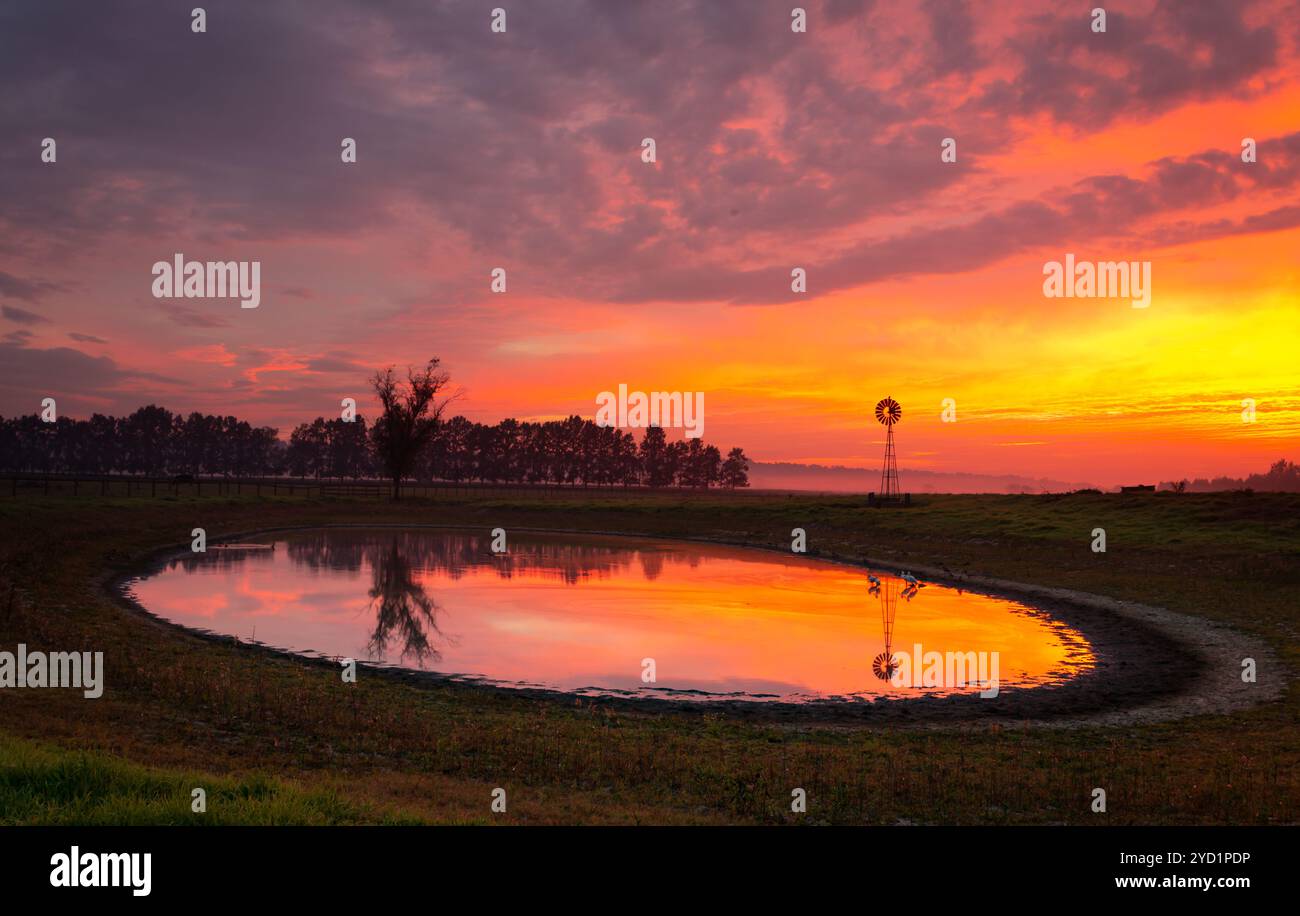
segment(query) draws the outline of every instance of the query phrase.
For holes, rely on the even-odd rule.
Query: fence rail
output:
[[[241,496],[364,499],[382,500],[391,497],[391,482],[375,480],[324,480],[273,478],[248,478],[154,477],[123,475],[10,474],[0,474],[0,495],[19,498],[25,495],[159,497],[199,496]],[[403,481],[401,497],[424,499],[483,497],[519,495],[562,499],[583,496],[651,497],[707,495],[742,496],[768,494],[774,491],[716,488],[704,489],[513,483],[426,481]]]

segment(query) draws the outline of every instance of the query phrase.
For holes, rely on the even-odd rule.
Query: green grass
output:
[[[377,819],[333,793],[303,791],[259,775],[238,779],[147,767],[122,761],[101,753],[57,749],[0,735],[0,825],[40,824],[45,825],[329,825],[354,824]],[[201,787],[206,793],[206,812],[192,811],[192,791]]]
[[[1300,649],[1300,496],[1277,494],[934,496],[907,510],[872,510],[847,497],[530,497],[402,502],[235,497],[0,497],[0,643],[105,651],[106,696],[90,703],[67,691],[18,691],[0,698],[0,734],[42,742],[42,764],[16,764],[21,751],[4,751],[0,821],[190,823],[189,789],[207,786],[210,816],[260,824],[382,822],[395,816],[439,823],[915,823],[1232,824],[1295,823],[1300,817]],[[215,536],[265,527],[375,522],[566,528],[702,537],[788,548],[791,527],[806,528],[810,547],[824,556],[875,557],[1111,595],[1230,623],[1271,643],[1292,681],[1284,700],[1227,718],[1203,716],[1155,726],[1062,731],[982,724],[932,731],[877,727],[849,730],[790,728],[694,714],[617,712],[590,702],[569,704],[445,687],[420,688],[385,678],[364,678],[344,696],[332,670],[185,636],[118,607],[96,584],[109,572],[134,569],[153,548],[186,542],[196,524]],[[509,791],[509,814],[489,814],[490,791],[500,785]],[[1093,815],[1089,806],[1095,785],[1108,789],[1109,814]],[[790,790],[808,790],[808,816],[789,814]],[[1095,555],[1089,547],[1093,527],[1107,528],[1109,551]]]

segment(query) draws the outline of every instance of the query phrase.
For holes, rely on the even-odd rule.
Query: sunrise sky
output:
[[[0,3],[0,414],[32,413],[51,395],[65,415],[127,412],[142,404],[233,414],[282,429],[336,410],[345,395],[367,403],[366,377],[377,367],[441,357],[464,393],[457,409],[477,421],[594,416],[597,393],[618,388],[705,392],[705,440],[766,460],[878,467],[884,437],[870,410],[886,394],[900,400],[899,468],[1045,476],[1104,485],[1260,471],[1280,457],[1300,460],[1300,2],[807,2],[808,33],[791,33],[791,0],[212,3],[205,34],[193,34],[189,3]],[[261,307],[244,311],[234,299],[154,299],[150,266],[178,252],[192,259],[261,261]],[[1149,309],[1118,299],[1044,298],[1043,263],[1070,254],[1081,260],[1150,260],[1154,285]],[[808,293],[790,292],[791,268],[808,270]],[[489,272],[507,268],[508,292],[491,294]],[[357,163],[340,162],[342,138],[357,139]],[[942,138],[956,138],[958,162],[940,162]],[[507,9],[507,32],[489,31],[491,9]],[[1094,5],[1107,8],[1107,32],[1090,30]],[[641,162],[642,138],[655,138],[658,162]],[[956,400],[957,423],[940,422],[942,399]],[[57,140],[57,162],[40,162],[44,137]],[[1244,137],[1257,140],[1258,162],[1241,162]],[[1242,423],[1242,398],[1256,400],[1256,423]]]

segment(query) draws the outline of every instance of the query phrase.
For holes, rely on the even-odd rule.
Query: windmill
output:
[[[901,492],[899,487],[893,429],[894,425],[901,419],[901,405],[891,397],[886,397],[878,402],[875,408],[876,419],[887,428],[886,447],[879,496],[881,502],[897,501],[901,499]]]
[[[900,666],[892,651],[892,644],[897,600],[899,592],[899,580],[889,575],[881,582],[873,585],[870,591],[878,595],[880,599],[884,637],[884,651],[876,656],[872,663],[872,671],[877,678],[883,681],[889,681]]]

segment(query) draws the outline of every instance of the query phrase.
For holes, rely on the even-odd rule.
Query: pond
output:
[[[324,528],[266,535],[250,546],[209,545],[208,552],[175,557],[129,582],[128,593],[150,612],[178,624],[300,653],[425,670],[455,679],[504,687],[549,689],[580,694],[705,700],[806,701],[971,693],[1056,684],[1089,669],[1095,661],[1083,636],[1042,612],[1012,601],[792,554],[683,541],[561,533],[508,532],[506,553],[494,554],[490,531],[407,528]]]

